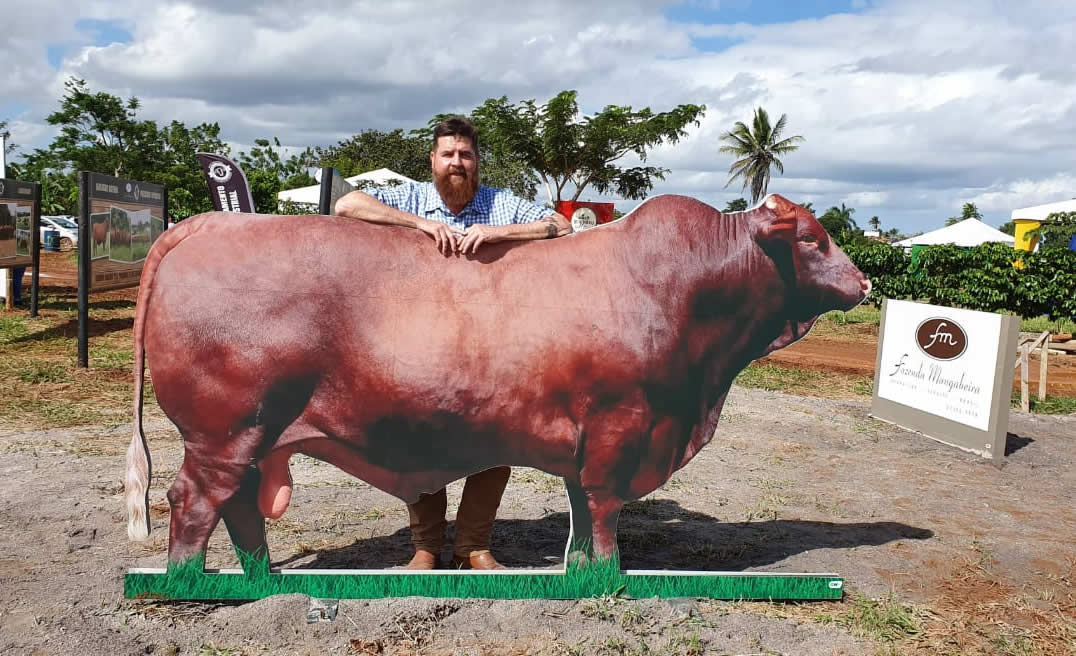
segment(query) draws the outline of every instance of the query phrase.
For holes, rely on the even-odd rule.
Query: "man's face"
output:
[[[431,154],[431,165],[435,185],[447,206],[462,206],[469,202],[476,192],[478,185],[478,156],[469,137],[443,136],[437,139],[436,147]]]

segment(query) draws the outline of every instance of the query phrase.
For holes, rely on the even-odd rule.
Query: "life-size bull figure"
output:
[[[178,562],[202,552],[221,517],[237,547],[253,554],[266,548],[264,517],[280,517],[291,496],[288,457],[299,452],[323,460],[409,503],[469,474],[499,465],[530,466],[564,478],[570,502],[573,544],[593,544],[594,556],[609,557],[616,552],[616,526],[622,505],[658,489],[710,441],[733,379],[748,363],[805,335],[820,313],[859,305],[871,285],[807,210],[773,194],[756,209],[727,215],[689,197],[661,196],[648,200],[621,221],[555,240],[489,244],[476,255],[444,258],[421,232],[348,219],[211,213],[185,221],[161,235],[144,263],[135,321],[135,430],[127,458],[126,498],[131,539],[147,536],[149,464],[141,423],[144,358],[149,358],[157,400],[185,440],[184,462],[167,496],[171,506],[169,562]]]

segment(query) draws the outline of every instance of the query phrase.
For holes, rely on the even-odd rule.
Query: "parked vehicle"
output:
[[[40,221],[41,241],[42,245],[44,244],[45,234],[46,230],[57,230],[60,234],[60,250],[63,251],[69,250],[77,246],[78,240],[78,227],[77,223],[67,216],[42,216]]]

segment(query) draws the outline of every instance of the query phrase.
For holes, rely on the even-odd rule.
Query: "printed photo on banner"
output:
[[[91,247],[91,259],[96,259],[109,258],[110,252],[110,223],[111,211],[91,214],[90,219]]]

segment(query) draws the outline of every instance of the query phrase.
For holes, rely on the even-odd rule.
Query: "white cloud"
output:
[[[67,74],[86,78],[92,88],[142,98],[147,119],[220,122],[224,138],[239,143],[276,135],[288,146],[329,144],[365,128],[415,128],[440,111],[468,111],[490,97],[545,100],[562,89],[578,89],[583,110],[590,113],[609,103],[664,110],[683,102],[707,104],[707,116],[680,145],[656,149],[648,162],[674,171],[654,191],[686,193],[720,206],[741,194],[739,183],[725,188],[729,158],[717,152],[720,134],[761,104],[776,118],[788,113],[788,133],[807,136],[799,151],[785,156],[786,176],[775,175],[769,190],[826,207],[846,202],[908,231],[936,228],[970,199],[998,226],[1013,207],[1071,197],[1076,159],[1076,29],[1076,6],[1067,0],[1006,3],[913,0],[861,3],[860,13],[771,25],[677,25],[664,19],[661,5],[644,0],[610,3],[491,3],[471,1],[366,3],[268,0],[256,5],[230,0],[135,5],[132,1],[87,3],[72,17],[58,0],[44,0],[18,13],[0,52],[12,72],[0,82],[0,93],[32,107],[15,122],[18,143],[49,139],[43,117],[55,109]],[[133,42],[93,48],[73,26],[78,17],[125,21]],[[57,73],[46,65],[45,46],[60,41],[79,43]],[[733,38],[736,44],[718,53],[698,52],[692,40],[701,37]]]

